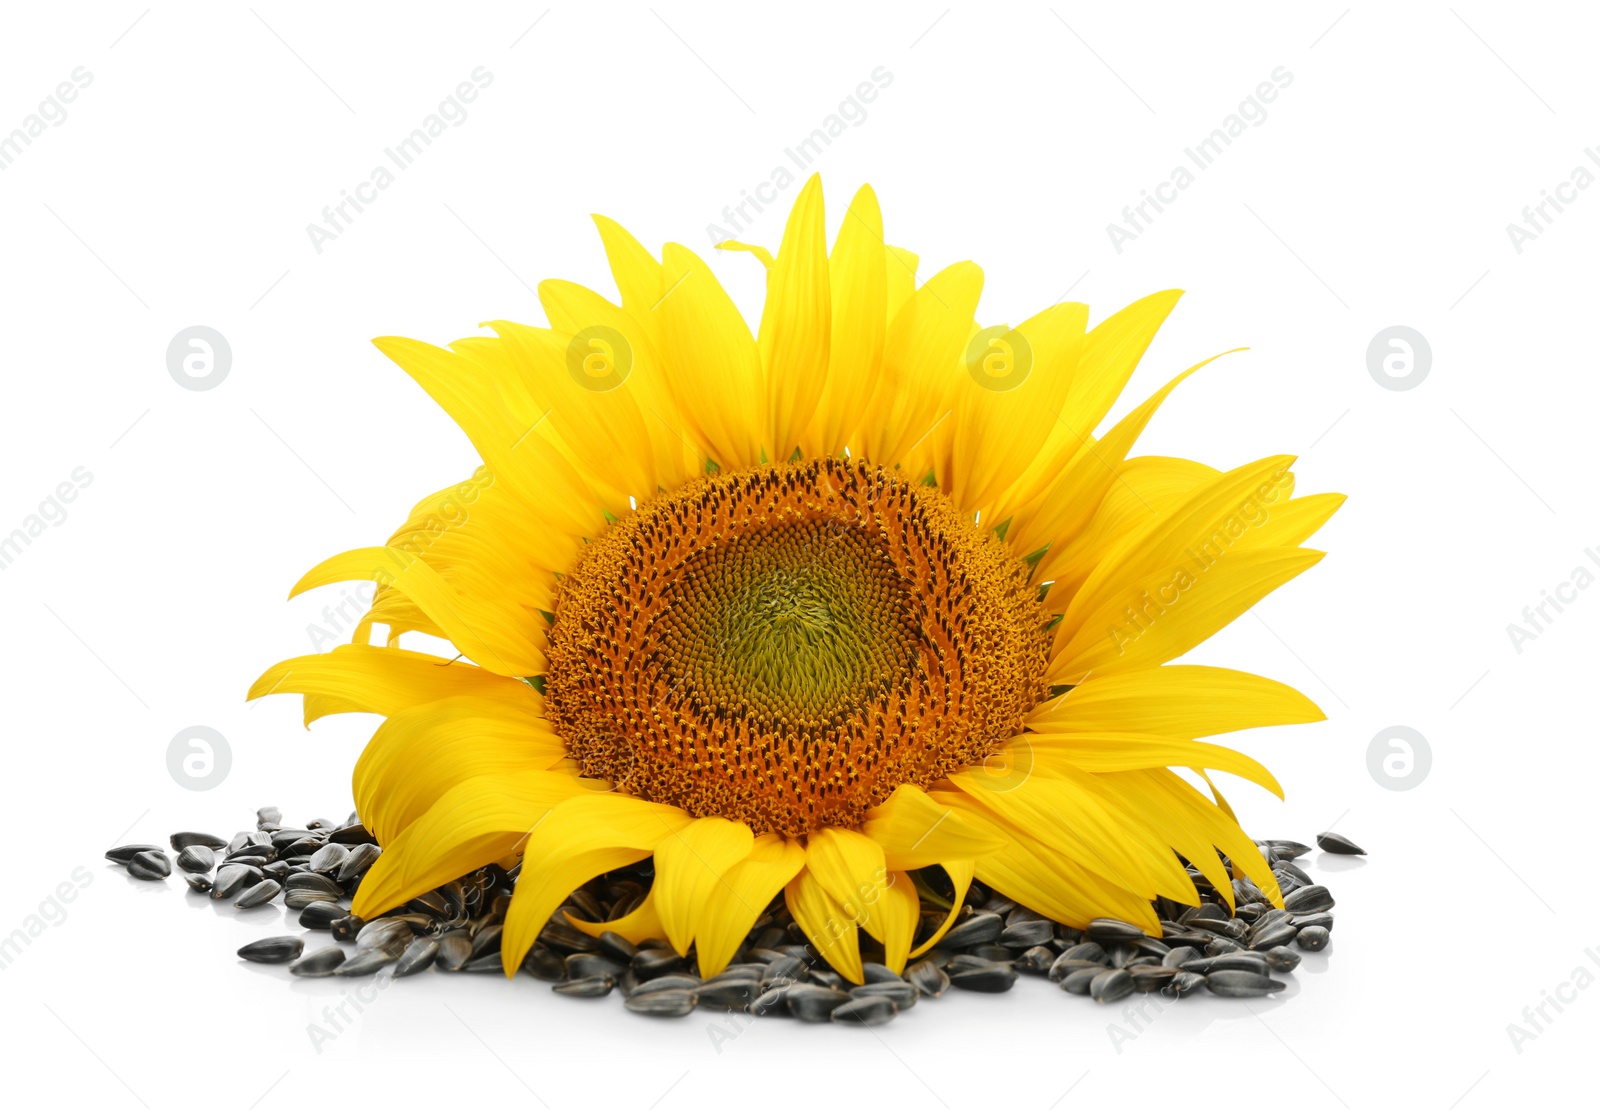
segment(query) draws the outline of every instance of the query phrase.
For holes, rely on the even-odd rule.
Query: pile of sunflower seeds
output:
[[[708,981],[700,978],[693,952],[686,958],[661,939],[633,943],[611,931],[592,937],[571,922],[616,920],[638,905],[651,887],[652,869],[648,860],[596,878],[568,896],[525,958],[521,969],[566,997],[595,998],[619,991],[628,1010],[650,1016],[677,1017],[699,1008],[869,1025],[885,1023],[923,998],[938,998],[952,987],[979,992],[1007,992],[1022,974],[1045,977],[1070,993],[1108,1004],[1140,991],[1177,999],[1202,991],[1221,997],[1264,997],[1287,987],[1272,976],[1294,971],[1304,951],[1323,951],[1331,938],[1334,898],[1295,861],[1313,848],[1294,841],[1266,840],[1258,843],[1284,897],[1284,909],[1273,907],[1247,876],[1232,881],[1236,907],[1230,913],[1218,890],[1191,866],[1188,871],[1202,900],[1197,907],[1158,898],[1161,938],[1117,919],[1096,919],[1081,930],[1057,923],[974,882],[950,932],[900,975],[864,953],[864,984],[854,984],[829,968],[788,912],[780,894],[761,916],[729,966]],[[490,864],[364,923],[348,905],[381,850],[354,813],[342,824],[319,818],[300,828],[285,827],[278,808],[262,808],[253,829],[224,838],[199,831],[171,835],[172,861],[161,846],[134,843],[105,853],[139,879],[165,879],[176,865],[191,889],[246,910],[282,900],[307,930],[327,930],[335,943],[308,953],[302,936],[270,936],[239,948],[241,959],[264,964],[286,964],[296,977],[367,976],[391,967],[395,979],[425,970],[502,974],[500,942],[518,872]],[[1344,855],[1367,854],[1350,840],[1331,832],[1317,836],[1322,851]],[[925,901],[917,940],[936,930],[949,912]]]

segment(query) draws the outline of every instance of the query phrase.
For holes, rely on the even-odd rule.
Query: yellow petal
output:
[[[345,645],[325,653],[285,659],[263,673],[250,688],[246,699],[254,700],[269,694],[301,694],[322,700],[317,716],[348,712],[370,712],[386,716],[416,705],[452,696],[477,697],[515,704],[524,702],[542,708],[542,697],[521,680],[505,678],[478,667],[420,652],[363,645]]]
[[[515,853],[547,813],[575,798],[587,802],[606,799],[607,794],[591,793],[569,775],[545,771],[529,771],[521,774],[473,777],[445,791],[432,806],[389,843],[364,878],[351,907],[357,915],[368,919],[485,865]]]
[[[938,804],[922,789],[913,785],[901,785],[881,804],[867,811],[861,831],[882,848],[886,868],[892,871],[910,870],[951,861],[967,861],[1003,845],[1003,838],[985,825],[950,806]]]
[[[845,828],[829,827],[813,833],[807,838],[806,861],[808,870],[839,904],[842,910],[880,943],[884,938],[884,927],[880,904],[889,880],[882,849],[876,842],[861,833]]]
[[[1102,731],[1090,731],[1075,733],[1042,733],[1020,736],[1009,745],[1024,759],[1018,766],[1049,775],[1077,771],[1095,773],[1173,767],[1220,770],[1242,776],[1282,798],[1284,794],[1278,782],[1264,766],[1240,752],[1212,744],[1162,736]]]
[[[801,869],[785,886],[785,900],[789,911],[812,945],[821,952],[826,962],[843,977],[855,984],[864,983],[864,977],[859,945],[859,926],[820,883],[807,866]]]
[[[635,944],[647,939],[665,939],[666,933],[656,907],[653,889],[648,893],[634,909],[621,917],[609,921],[593,922],[574,918],[569,915],[568,920],[582,931],[596,937],[608,931],[624,938]]]
[[[885,955],[885,966],[898,974],[904,971],[920,916],[921,902],[915,885],[908,872],[902,871],[892,876],[889,884],[883,893],[879,904],[884,934],[882,942]]]
[[[304,575],[291,591],[291,598],[309,589],[338,581],[370,580],[395,588],[432,619],[460,651],[481,665],[504,676],[527,676],[541,674],[546,664],[542,650],[543,632],[524,611],[505,611],[494,602],[460,594],[422,559],[399,548],[357,548],[323,561]]]
[[[719,467],[726,471],[758,465],[760,459],[764,388],[760,354],[743,318],[706,263],[684,246],[669,243],[663,250],[663,290],[648,319],[688,423]]]
[[[563,744],[532,703],[517,705],[498,703],[478,697],[454,696],[405,709],[389,717],[373,735],[357,763],[351,780],[359,816],[380,844],[387,844],[452,787],[475,776],[511,776],[532,769],[549,769],[566,756]]]
[[[968,376],[958,379],[957,408],[953,420],[949,493],[962,510],[992,512],[991,505],[1022,476],[1037,457],[1054,425],[1076,371],[1085,336],[1088,308],[1081,304],[1057,304],[990,341],[982,356],[973,354],[971,343],[963,359]]]
[[[798,446],[820,400],[830,364],[831,313],[828,260],[825,237],[823,197],[820,176],[814,174],[802,189],[790,214],[777,260],[769,269],[765,304],[759,332],[759,348],[766,377],[767,410],[766,441],[772,460],[785,461]]]
[[[847,208],[828,262],[831,303],[829,356],[822,400],[812,420],[807,451],[816,455],[840,455],[855,433],[880,367],[888,321],[887,306],[886,256],[879,205],[870,186],[863,186]]]
[[[750,853],[753,843],[752,830],[745,824],[716,817],[695,819],[664,837],[655,850],[655,886],[656,904],[669,940],[680,955],[687,955],[698,930],[702,911],[713,888],[738,863]]]
[[[697,923],[696,952],[701,976],[708,978],[719,973],[727,964],[768,904],[805,866],[805,851],[798,843],[769,834],[757,837],[748,856],[715,881],[706,897]]]
[[[1316,705],[1293,688],[1273,680],[1230,669],[1191,665],[1164,665],[1135,672],[1092,677],[1063,696],[1044,703],[1028,717],[1028,726],[1042,732],[1093,732],[1107,727],[1123,732],[1195,739],[1248,728],[1318,721],[1326,717]]]
[[[944,919],[929,937],[912,949],[911,956],[920,956],[936,945],[954,924],[960,914],[974,875],[975,862],[971,860],[952,860],[941,865],[954,886],[953,902]]]
[[[960,360],[969,337],[983,281],[982,270],[969,261],[946,267],[915,292],[894,318],[885,341],[882,369],[857,453],[882,466],[903,465],[918,478],[917,464],[932,461],[932,448],[924,445],[934,429],[948,419],[957,376],[965,376]],[[913,461],[912,452],[920,450],[920,456]]]
[[[648,857],[663,837],[689,820],[681,810],[612,793],[599,793],[554,808],[534,829],[524,850],[522,868],[504,924],[502,960],[507,976],[513,975],[550,917],[569,894],[591,878]]]

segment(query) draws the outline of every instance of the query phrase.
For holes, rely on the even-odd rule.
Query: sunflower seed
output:
[[[633,993],[639,994],[665,990],[698,990],[702,982],[686,974],[672,974],[641,982],[635,989]]]
[[[958,974],[951,974],[952,984],[963,989],[988,993],[997,993],[1009,990],[1016,983],[1017,973],[1010,965],[996,963],[985,967],[962,971]]]
[[[1240,951],[1245,947],[1241,942],[1224,936],[1216,936],[1205,946],[1205,951],[1208,956],[1220,956]]]
[[[1287,946],[1278,946],[1270,949],[1265,954],[1269,967],[1276,972],[1285,973],[1293,971],[1301,961],[1301,955]]]
[[[1191,927],[1197,928],[1237,940],[1243,937],[1249,926],[1243,921],[1235,918],[1222,920],[1210,918],[1193,918],[1187,923]]]
[[[1066,974],[1058,983],[1061,988],[1071,994],[1088,996],[1093,981],[1097,976],[1107,973],[1113,970],[1100,965],[1092,965],[1082,968],[1076,969]]]
[[[151,881],[164,879],[172,873],[172,866],[164,853],[158,850],[140,851],[133,855],[126,864],[128,872],[134,878]]]
[[[672,972],[687,971],[687,961],[671,948],[642,948],[631,960],[631,967],[643,978],[647,979]]]
[[[1287,944],[1295,939],[1297,931],[1286,919],[1280,919],[1268,924],[1259,931],[1252,934],[1247,943],[1249,948],[1263,951]]]
[[[383,951],[394,957],[398,956],[415,936],[409,923],[399,917],[381,917],[365,923],[356,935],[355,940],[358,949]]]
[[[367,828],[358,820],[353,819],[349,823],[330,832],[327,837],[327,842],[338,843],[350,847],[376,842],[375,838]]]
[[[186,847],[177,853],[176,864],[180,870],[197,873],[210,872],[215,865],[215,856],[211,848],[197,844]]]
[[[303,928],[322,930],[330,929],[334,923],[347,915],[348,911],[336,903],[323,901],[317,901],[305,906],[300,912],[299,923]]]
[[[216,851],[227,847],[227,841],[209,833],[194,831],[181,831],[171,835],[169,841],[173,851],[180,851],[187,846],[200,845]]]
[[[1270,847],[1280,858],[1291,859],[1307,854],[1312,850],[1310,846],[1298,841],[1278,840],[1259,840],[1258,844]]]
[[[682,1017],[693,1011],[698,1003],[698,996],[694,990],[674,989],[659,989],[647,992],[636,991],[624,1000],[624,1005],[628,1010],[644,1015],[660,1017]]]
[[[1281,863],[1275,870],[1275,876],[1281,888],[1287,891],[1296,887],[1285,885],[1292,882],[1302,886],[1311,884],[1312,880],[1307,872],[1293,863]]]
[[[1054,923],[1045,919],[1038,920],[1023,920],[1008,924],[1000,935],[999,945],[1010,948],[1023,949],[1046,944],[1054,937]]]
[[[941,946],[951,949],[963,948],[992,943],[999,937],[1003,927],[1003,918],[997,913],[979,913],[956,924],[940,942]]]
[[[217,899],[229,898],[243,888],[261,880],[264,876],[258,868],[235,864],[224,864],[215,875],[212,896]]]
[[[353,942],[366,922],[352,913],[348,913],[333,921],[329,929],[336,941]]]
[[[614,977],[607,975],[595,975],[584,978],[555,983],[552,988],[553,992],[571,997],[592,998],[603,997],[609,994],[615,985]]]
[[[828,1021],[834,1009],[849,1002],[850,996],[841,991],[809,984],[794,984],[786,989],[785,1005],[791,1016],[802,1021],[813,1022]]]
[[[448,971],[459,971],[471,957],[471,940],[466,935],[457,933],[441,937],[437,943],[436,963],[439,968]],[[543,979],[561,979],[564,975],[564,971],[558,958],[554,975],[544,975],[530,971],[535,977]],[[550,955],[549,950],[545,949],[545,954]],[[534,954],[530,950],[530,957]]]
[[[1030,948],[1014,961],[1013,965],[1017,970],[1031,974],[1045,974],[1051,969],[1055,960],[1055,954],[1046,946],[1041,945]]]
[[[1329,930],[1325,927],[1320,925],[1313,925],[1300,929],[1295,942],[1299,948],[1309,951],[1320,952],[1327,946],[1330,938]]]
[[[268,903],[280,893],[281,887],[276,881],[264,880],[242,891],[234,902],[235,907],[241,909],[250,909]]]
[[[336,872],[349,854],[349,850],[341,844],[335,843],[326,843],[314,853],[309,866],[309,870],[319,873],[330,872]]]
[[[356,953],[336,967],[333,974],[340,976],[363,976],[373,974],[394,961],[396,957],[393,953],[378,949],[358,947]]]
[[[1225,970],[1212,973],[1206,977],[1207,986],[1213,994],[1225,997],[1258,997],[1286,989],[1286,984],[1249,971]]]
[[[1191,961],[1202,958],[1201,953],[1195,948],[1191,946],[1181,946],[1166,953],[1161,960],[1162,967],[1177,968]]]
[[[203,894],[208,893],[212,890],[213,884],[210,878],[202,874],[189,874],[185,876],[185,881],[193,892]]]
[[[1185,971],[1179,971],[1161,992],[1164,996],[1180,999],[1206,986],[1206,977],[1196,973]]]
[[[538,937],[557,950],[565,952],[591,952],[598,950],[598,942],[596,938],[574,927],[566,917],[558,914],[552,917]]]
[[[878,1025],[889,1021],[895,1017],[898,1012],[897,1006],[891,999],[880,996],[870,996],[862,998],[854,998],[836,1007],[830,1015],[832,1021],[870,1026]]]
[[[1248,971],[1254,974],[1265,976],[1269,972],[1270,967],[1264,955],[1251,952],[1240,952],[1223,956],[1198,960],[1183,965],[1182,970],[1204,975],[1214,974],[1220,971],[1229,970]]]
[[[565,958],[566,977],[573,979],[584,978],[591,975],[602,974],[610,975],[616,978],[621,976],[626,969],[626,965],[605,955],[588,953],[575,953]]]
[[[786,996],[787,988],[794,983],[789,980],[783,980],[775,986],[763,990],[750,1005],[749,1013],[758,1017],[785,1014],[787,1009]]]
[[[304,956],[289,965],[289,971],[297,976],[306,977],[323,977],[332,975],[345,960],[345,952],[337,946],[329,946]]]
[[[942,996],[949,988],[951,984],[949,975],[930,960],[923,960],[909,967],[905,977],[923,995],[935,998]]]
[[[759,981],[746,978],[721,979],[717,978],[702,984],[698,989],[699,1005],[703,1008],[725,1010],[745,1010],[759,992]]]
[[[483,927],[472,939],[471,956],[477,957],[499,949],[503,938],[504,926],[500,924],[494,924]]]
[[[336,822],[330,819],[318,817],[309,822],[305,827],[309,830],[317,830],[330,831],[339,826]]]
[[[1111,918],[1097,918],[1090,921],[1085,931],[1087,936],[1103,944],[1125,943],[1138,940],[1146,935],[1143,929],[1127,922]]]
[[[1306,885],[1287,894],[1285,898],[1285,909],[1294,914],[1305,914],[1319,912],[1332,908],[1335,902],[1327,888],[1319,885]]]
[[[1108,958],[1105,948],[1099,944],[1092,941],[1084,941],[1065,951],[1060,958],[1069,959],[1084,959],[1103,962]]]
[[[1116,1001],[1133,993],[1135,986],[1133,978],[1126,970],[1112,969],[1100,973],[1091,980],[1089,987],[1089,995],[1098,1003],[1104,1004]]]
[[[357,878],[368,870],[381,854],[381,850],[375,844],[367,843],[350,849],[339,863],[335,877],[338,882],[347,882]],[[325,851],[342,846],[331,843],[318,852],[319,857]],[[313,857],[311,870],[318,870],[315,865],[317,858]]]
[[[638,952],[638,948],[630,941],[615,932],[607,930],[598,937],[598,944],[601,951],[611,958],[626,963],[630,962]]]
[[[1300,929],[1313,925],[1317,925],[1330,930],[1334,927],[1335,913],[1329,912],[1291,915],[1288,920],[1293,927]]]
[[[324,845],[324,841],[321,837],[308,834],[302,834],[297,838],[290,840],[280,839],[275,847],[281,857],[287,859],[302,857],[313,857]]]
[[[1177,973],[1177,969],[1145,964],[1135,964],[1126,970],[1132,979],[1136,991],[1149,993],[1164,988]]]
[[[780,955],[777,959],[765,964],[760,980],[765,988],[782,981],[798,981],[804,977],[806,970],[804,962],[796,958]]]
[[[764,978],[765,965],[753,964],[736,964],[727,966],[717,975],[707,978],[705,981],[729,979],[747,979],[758,983]]]
[[[125,866],[138,854],[148,852],[161,852],[161,848],[155,845],[143,844],[132,844],[113,848],[105,852],[105,858],[110,861]],[[206,867],[196,868],[182,867],[181,859],[179,865],[184,869],[210,869],[210,863]]]
[[[1316,838],[1318,846],[1325,852],[1344,855],[1368,855],[1365,850],[1350,840],[1339,834],[1330,831],[1319,834]]]
[[[271,963],[283,963],[297,959],[303,951],[304,942],[300,937],[286,936],[279,936],[261,939],[250,943],[238,949],[237,953],[241,958],[252,962]]]
[[[884,997],[893,1002],[898,1010],[909,1009],[918,999],[918,993],[913,984],[897,979],[876,981],[854,987],[849,993],[853,999],[863,999],[873,997]]]
[[[416,937],[408,944],[397,961],[393,976],[397,978],[403,978],[427,969],[432,965],[439,951],[438,942],[422,937]]]

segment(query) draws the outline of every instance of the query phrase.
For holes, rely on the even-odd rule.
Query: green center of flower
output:
[[[709,711],[755,718],[774,728],[813,729],[834,723],[904,679],[916,649],[905,590],[886,554],[861,530],[842,525],[795,521],[761,529],[687,558],[675,584],[675,599],[664,613],[663,626],[672,636],[663,649],[662,664]]]

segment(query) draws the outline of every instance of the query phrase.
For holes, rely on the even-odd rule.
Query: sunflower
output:
[[[878,200],[866,186],[851,201],[829,252],[818,179],[800,191],[777,254],[739,243],[766,268],[765,306],[755,336],[703,260],[676,243],[656,257],[613,221],[596,217],[621,304],[573,283],[547,280],[537,290],[550,327],[501,322],[446,349],[398,337],[375,340],[465,431],[484,464],[469,480],[423,499],[386,545],[343,552],[309,571],[291,593],[342,581],[375,580],[378,590],[350,645],[278,663],[249,692],[302,694],[306,720],[356,710],[385,717],[353,771],[356,808],[384,849],[353,901],[368,919],[489,863],[519,868],[501,953],[512,976],[564,898],[594,877],[652,859],[651,889],[630,913],[580,929],[667,941],[709,977],[724,969],[780,891],[793,918],[834,970],[861,982],[863,942],[897,972],[945,935],[975,879],[1070,927],[1111,916],[1160,935],[1155,899],[1198,905],[1197,875],[1231,898],[1230,875],[1247,875],[1279,906],[1275,878],[1208,775],[1229,772],[1283,795],[1272,775],[1244,754],[1199,739],[1236,729],[1321,719],[1317,706],[1284,684],[1222,668],[1169,664],[1322,556],[1299,545],[1340,506],[1340,495],[1293,497],[1292,458],[1276,456],[1224,471],[1183,459],[1129,455],[1155,410],[1198,364],[1094,436],[1181,293],[1154,293],[1089,328],[1087,306],[1060,302],[1013,328],[976,325],[982,272],[964,261],[917,284],[918,257],[885,242]],[[408,631],[448,641],[455,660],[401,647]],[[949,910],[939,927],[920,920],[925,899]]]

